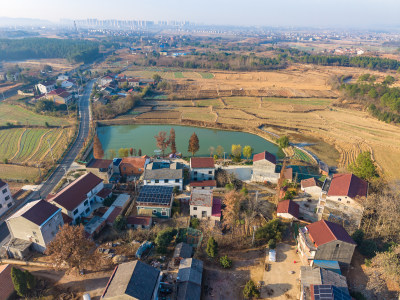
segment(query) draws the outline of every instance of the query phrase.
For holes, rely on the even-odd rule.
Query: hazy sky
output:
[[[315,26],[319,27],[334,26],[371,27],[389,25],[400,25],[400,20],[398,16],[400,11],[400,0],[264,0],[116,0],[71,0],[61,1],[39,0],[0,0],[0,16],[9,17],[40,18],[55,21],[63,18],[74,19],[84,19],[88,18],[109,19],[176,20],[188,20],[193,22],[211,24],[246,25],[288,26]]]

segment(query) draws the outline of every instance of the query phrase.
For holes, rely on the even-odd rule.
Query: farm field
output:
[[[6,164],[0,164],[0,168],[1,178],[5,180],[14,180],[34,182],[35,180],[39,178],[39,172],[38,168],[25,166]]]
[[[73,124],[74,122],[73,120],[69,120],[65,118],[61,118],[37,114],[31,111],[16,105],[12,105],[4,103],[0,103],[0,126],[3,126],[9,123],[20,125],[35,125],[44,126],[46,121],[51,126],[67,126]]]
[[[196,107],[197,106],[203,107],[212,106],[216,108],[223,107],[224,105],[222,101],[223,100],[217,99],[207,99],[203,100],[195,100]]]
[[[49,148],[50,143],[56,161],[62,154],[72,136],[72,129],[68,129],[54,128],[50,129],[40,128],[19,128],[17,129],[6,129],[0,130],[0,160],[3,161],[7,160],[10,163],[14,163],[32,165],[45,162],[53,162]]]

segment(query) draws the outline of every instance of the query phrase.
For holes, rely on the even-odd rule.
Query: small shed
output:
[[[181,259],[190,258],[192,257],[193,249],[189,244],[182,242],[176,245],[173,256],[174,262],[175,265],[179,265]]]
[[[22,259],[26,258],[29,254],[31,249],[32,242],[25,240],[24,240],[17,238],[12,238],[7,246],[3,246],[7,248],[8,255],[16,259]]]

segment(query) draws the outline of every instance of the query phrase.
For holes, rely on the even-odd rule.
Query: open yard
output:
[[[46,121],[51,126],[65,126],[73,124],[75,120],[69,120],[65,118],[62,118],[47,116],[35,113],[22,107],[16,105],[12,105],[4,103],[0,103],[0,126],[4,126],[8,123],[19,125],[24,125],[28,126],[31,125],[35,125],[44,126]]]

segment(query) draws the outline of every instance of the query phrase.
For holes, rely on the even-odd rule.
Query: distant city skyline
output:
[[[21,18],[30,18],[48,20],[55,22],[65,19],[75,20],[96,18],[100,20],[105,19],[132,20],[166,21],[170,20],[187,21],[212,25],[263,26],[323,27],[342,27],[364,28],[395,27],[400,28],[400,22],[397,15],[400,10],[400,1],[396,0],[337,0],[333,1],[311,0],[283,0],[279,1],[263,0],[204,0],[200,1],[188,0],[184,2],[180,0],[148,0],[144,1],[130,0],[115,0],[111,1],[99,0],[73,0],[55,3],[49,0],[17,0],[2,3],[0,17]]]

